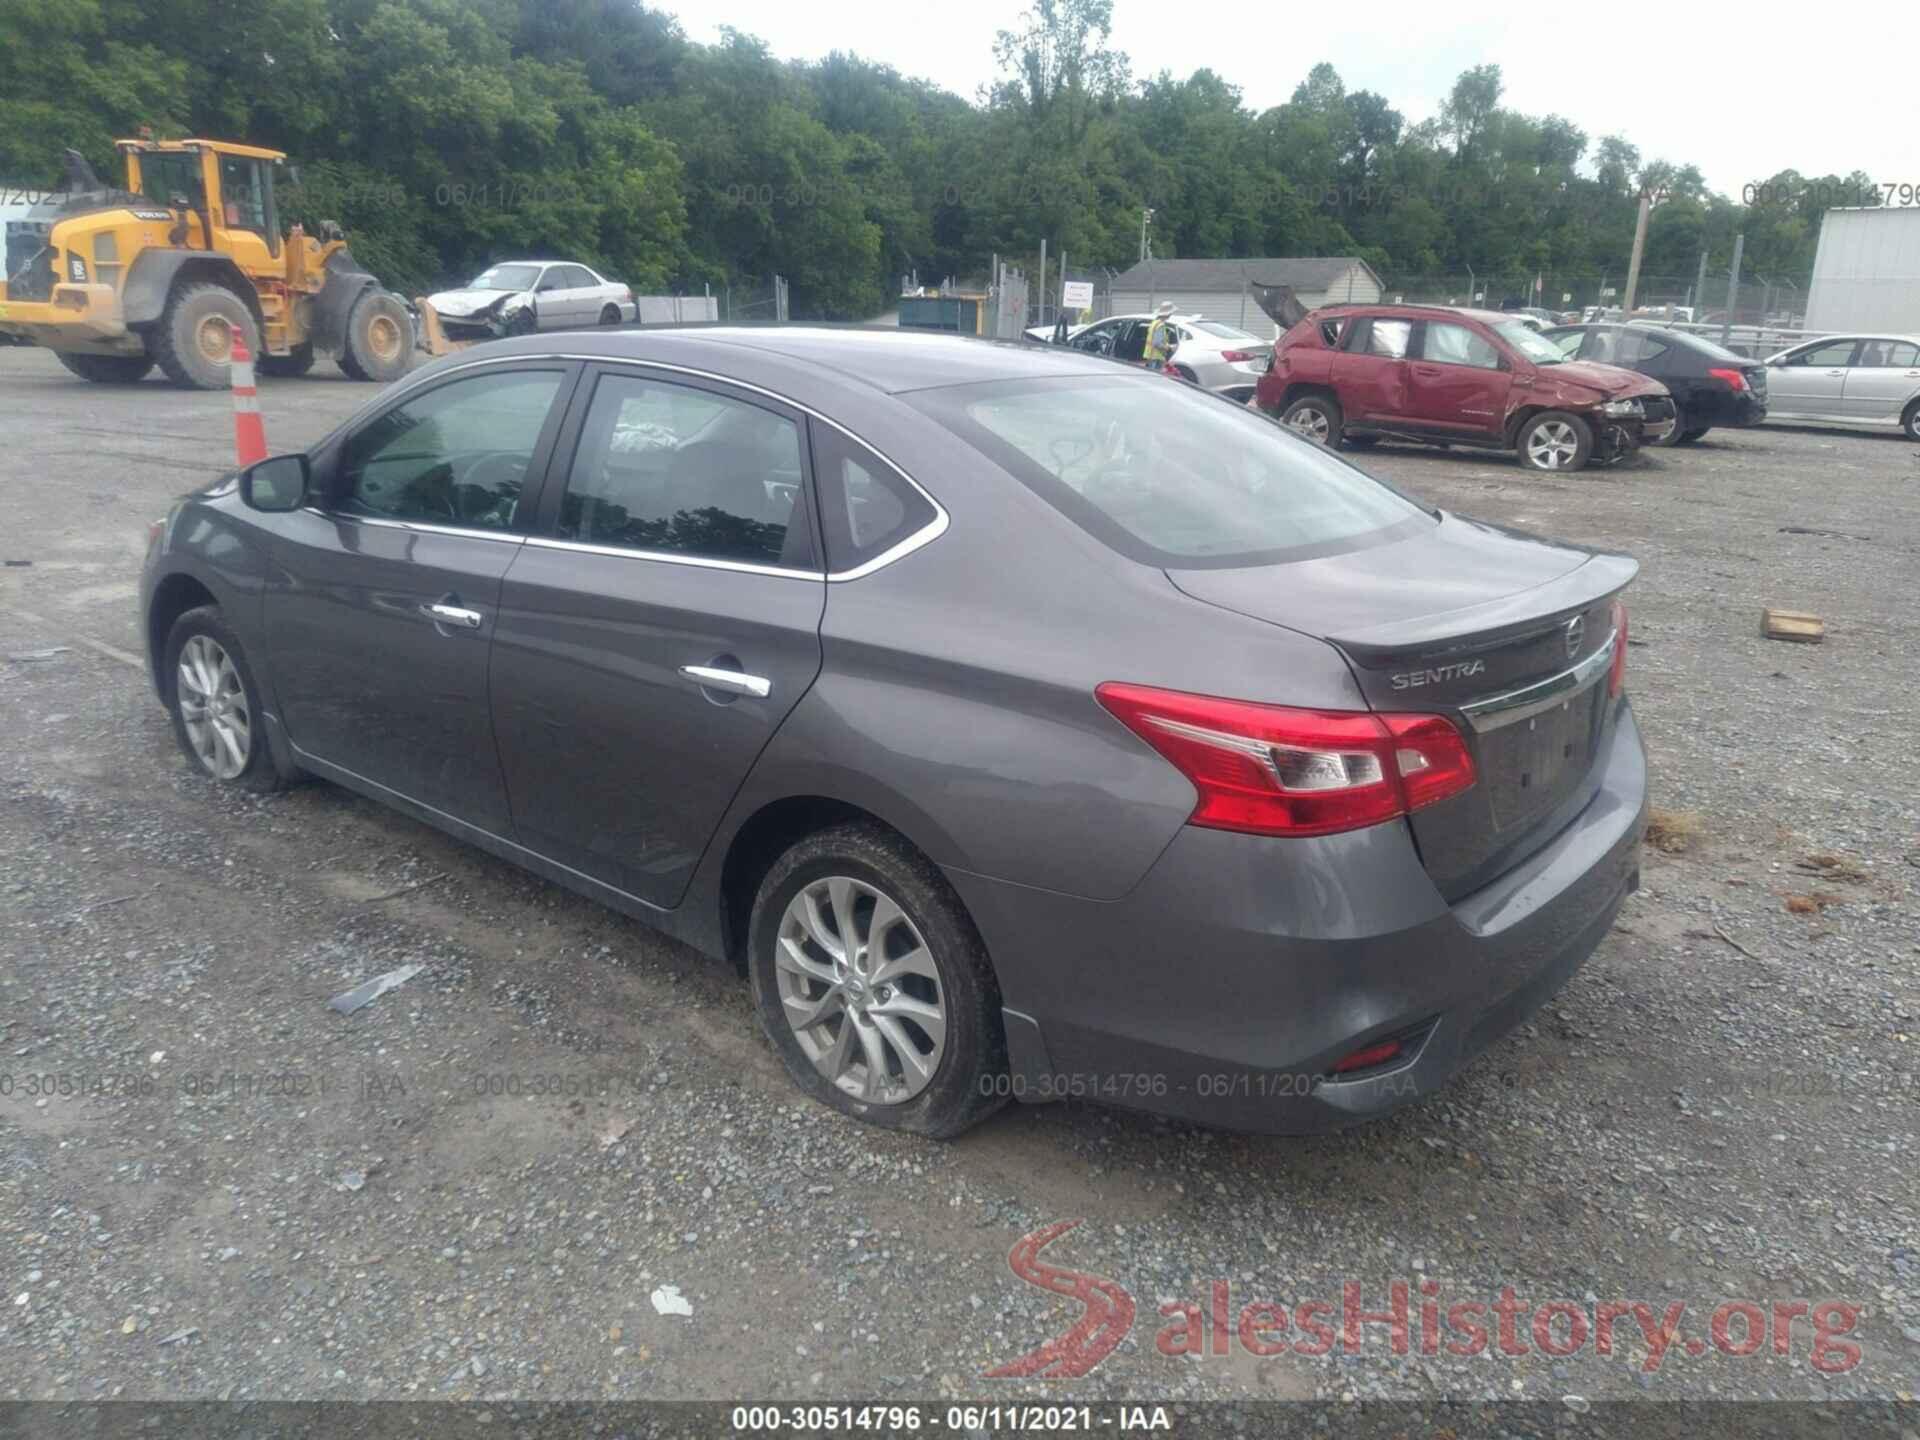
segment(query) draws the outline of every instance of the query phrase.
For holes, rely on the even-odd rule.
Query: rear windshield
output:
[[[1181,568],[1261,564],[1333,553],[1395,538],[1434,523],[1430,514],[1405,495],[1250,410],[1159,377],[1118,376],[946,387],[903,396],[1113,548],[1144,563]]]
[[[1705,358],[1730,365],[1745,366],[1754,363],[1748,359],[1697,333],[1678,330],[1665,332],[1682,343],[1684,347]]]

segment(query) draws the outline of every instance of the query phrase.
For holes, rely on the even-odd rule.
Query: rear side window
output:
[[[905,397],[1119,553],[1144,563],[1179,568],[1260,564],[1332,553],[1416,532],[1434,521],[1408,497],[1265,418],[1187,387],[1125,376],[1056,383],[1012,382],[921,391]]]
[[[1365,339],[1365,353],[1381,357],[1399,359],[1407,356],[1412,328],[1412,321],[1376,318],[1370,322]]]
[[[1895,341],[1864,341],[1861,347],[1861,352],[1856,362],[1856,366],[1870,368],[1920,368],[1920,347],[1910,343]]]
[[[785,416],[712,392],[646,378],[607,374],[598,378],[562,498],[556,536],[576,542],[799,570],[816,568],[801,492],[804,478],[799,425]]]
[[[875,560],[934,521],[938,513],[928,499],[870,451],[826,424],[812,425],[815,467],[829,571],[839,575]]]

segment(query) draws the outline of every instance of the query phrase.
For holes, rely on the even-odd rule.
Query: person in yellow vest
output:
[[[1164,369],[1178,342],[1169,318],[1175,309],[1172,301],[1162,301],[1157,309],[1154,318],[1149,327],[1143,357],[1149,368],[1158,371]]]

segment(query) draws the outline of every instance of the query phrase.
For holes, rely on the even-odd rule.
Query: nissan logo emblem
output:
[[[1565,628],[1565,640],[1566,650],[1569,657],[1577,656],[1581,648],[1584,636],[1584,617],[1576,616],[1569,621]]]

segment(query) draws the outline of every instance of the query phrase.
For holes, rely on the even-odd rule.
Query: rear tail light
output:
[[[1729,368],[1712,368],[1707,371],[1709,377],[1723,381],[1732,391],[1739,392],[1747,388],[1746,378],[1740,370]]]
[[[1312,836],[1356,829],[1390,820],[1469,788],[1475,781],[1474,765],[1459,731],[1444,716],[1312,710],[1245,702],[1109,682],[1095,691],[1100,704],[1178,769],[1195,786],[1199,797],[1188,824],[1261,835]]]
[[[1624,602],[1616,599],[1612,607],[1615,649],[1611,663],[1608,682],[1609,698],[1617,697],[1623,692],[1628,642],[1628,616]]]
[[[1263,352],[1244,350],[1223,350],[1220,357],[1225,361],[1231,363],[1245,363],[1259,359]]]

